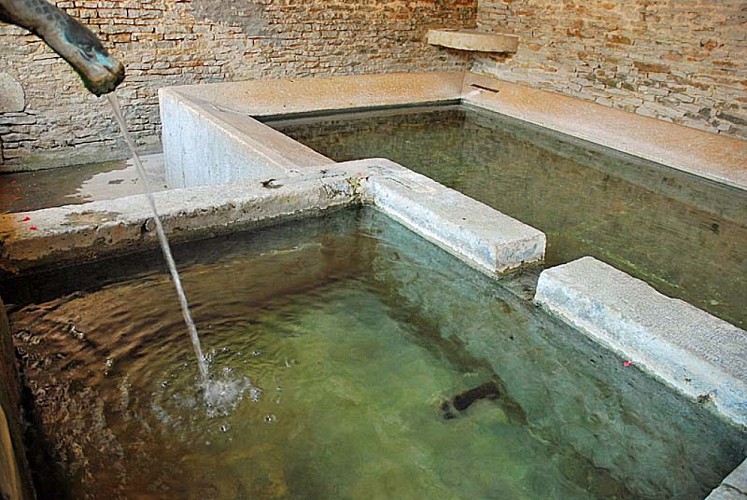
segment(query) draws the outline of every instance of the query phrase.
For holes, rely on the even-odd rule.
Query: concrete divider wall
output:
[[[256,117],[369,107],[408,105],[415,103],[455,101],[461,94],[463,73],[415,73],[417,74],[365,75],[327,78],[274,80],[166,88],[159,91],[166,176],[170,186],[180,188],[250,179],[268,179],[315,166],[334,164],[330,159],[256,121]]]
[[[584,258],[543,271],[539,279],[535,301],[556,316],[655,376],[671,387],[700,403],[714,407],[716,411],[747,430],[747,332],[677,299],[673,299],[660,294],[649,285],[591,257]]]
[[[544,259],[546,239],[543,233],[457,191],[449,189],[422,175],[411,171],[391,161],[381,159],[372,161],[386,168],[386,175],[368,176],[365,181],[366,195],[374,206],[423,237],[477,268],[491,274],[500,273],[528,264],[540,262]]]
[[[284,177],[295,164],[291,151],[301,150],[300,156],[309,164],[333,163],[324,157],[261,124],[249,116],[237,115],[231,116],[214,109],[212,113],[206,113],[193,103],[179,98],[177,93],[167,89],[160,92],[165,172],[168,187],[177,188],[220,184],[242,180]]]

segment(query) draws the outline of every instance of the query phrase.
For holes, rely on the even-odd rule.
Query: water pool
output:
[[[444,106],[425,108],[408,108],[319,116],[290,117],[265,120],[266,124],[337,161],[373,157],[386,157],[464,193],[547,233],[546,265],[554,266],[589,254],[643,280],[665,294],[682,299],[740,327],[747,325],[747,192],[722,185],[477,108],[462,106]]]
[[[35,425],[30,447],[41,496],[68,497],[321,498],[355,497],[378,498],[571,498],[702,497],[745,457],[747,435],[714,417],[707,407],[688,402],[490,280],[371,209],[341,211],[319,218],[174,248],[213,374],[252,381],[243,399],[224,412],[207,412],[195,388],[198,374],[168,278],[157,254],[133,256],[4,282],[5,296],[13,299],[11,321],[29,395],[28,410]],[[488,381],[500,388],[498,399],[482,399],[448,419],[442,404]]]

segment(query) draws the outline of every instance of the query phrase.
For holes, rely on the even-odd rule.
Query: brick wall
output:
[[[159,126],[157,89],[163,86],[253,79],[355,73],[468,69],[470,57],[424,44],[426,30],[435,27],[474,27],[477,0],[68,0],[55,3],[99,33],[106,46],[127,65],[128,78],[116,93],[125,107],[126,116],[138,142],[146,149],[157,147]],[[84,90],[77,76],[46,45],[20,28],[4,25],[0,29],[0,90],[6,97],[0,97],[0,161],[5,169],[50,167],[123,156],[122,146],[105,99],[96,98]]]
[[[500,78],[570,95],[602,104],[712,132],[747,139],[747,3],[743,0],[478,0],[478,27],[483,30],[514,33],[521,37],[518,53],[511,57],[476,57],[473,70]]]

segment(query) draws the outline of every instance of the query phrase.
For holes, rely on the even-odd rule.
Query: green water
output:
[[[29,395],[26,411],[32,424],[30,453],[42,498],[572,498],[701,498],[746,456],[747,435],[715,418],[705,406],[689,403],[511,293],[372,210],[346,210],[317,219],[173,248],[213,375],[245,382],[246,390],[234,407],[207,410],[196,387],[199,375],[168,276],[157,255],[138,255],[1,283],[11,309],[12,330]],[[489,380],[501,387],[498,400],[480,400],[454,419],[445,419],[442,403]]]
[[[747,328],[747,193],[698,178],[476,108],[453,106],[420,109],[412,108],[269,121],[265,122],[336,161],[375,157],[387,157],[547,233],[546,265],[554,266],[589,254],[645,281],[663,293],[687,301],[742,328]]]

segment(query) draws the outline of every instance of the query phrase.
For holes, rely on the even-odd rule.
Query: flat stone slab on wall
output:
[[[543,271],[539,280],[535,301],[550,312],[659,378],[682,393],[701,403],[714,405],[717,411],[737,424],[747,427],[747,332],[708,314],[682,301],[664,296],[645,283],[591,257],[584,258]]]
[[[25,107],[25,94],[22,87],[18,81],[10,75],[0,71],[0,113],[17,112],[22,112]]]
[[[436,30],[429,30],[427,34],[427,42],[430,44],[460,50],[478,52],[499,53],[516,52],[518,48],[519,38],[517,35],[488,32],[483,32],[475,30],[453,30],[440,29]]]

